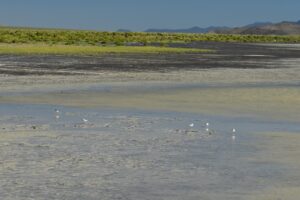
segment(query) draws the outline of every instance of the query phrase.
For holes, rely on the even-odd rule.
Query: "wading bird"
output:
[[[232,130],[232,140],[235,140],[236,138],[236,134],[235,136],[236,130],[234,127]]]

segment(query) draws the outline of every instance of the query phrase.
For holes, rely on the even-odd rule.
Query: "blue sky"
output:
[[[290,21],[296,21],[300,20],[300,0],[0,0],[0,25],[28,26],[37,27],[69,28],[80,29],[108,30],[112,31],[121,28],[141,31],[150,28],[186,28],[194,26],[206,27],[211,25],[224,26],[238,26],[247,24],[258,21],[266,22],[264,21],[278,22],[283,20]]]

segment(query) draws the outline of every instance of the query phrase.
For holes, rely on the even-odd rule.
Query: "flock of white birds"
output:
[[[212,132],[209,127],[210,125],[209,121],[208,123],[207,121],[205,124],[206,129],[205,127],[206,132],[210,135],[212,134]],[[232,140],[234,140],[236,139],[236,130],[234,127],[232,130],[232,136],[231,134]],[[190,126],[188,127],[192,128],[196,125],[193,123],[192,123],[188,125]]]
[[[212,132],[209,127],[210,125],[209,121],[208,123],[207,121],[205,124],[206,129],[205,127],[206,132],[210,135],[212,134]],[[234,127],[232,130],[232,134],[231,136],[232,140],[235,140],[236,138],[236,130]],[[55,117],[57,120],[60,119],[60,110],[56,109],[54,110],[56,114]],[[89,120],[85,118],[81,118],[82,122],[85,123],[89,123]],[[190,129],[191,128],[194,128],[195,124],[193,123],[189,124]]]

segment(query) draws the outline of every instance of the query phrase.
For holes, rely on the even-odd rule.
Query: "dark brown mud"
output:
[[[300,47],[290,48],[285,46],[277,45],[244,44],[234,43],[198,42],[189,44],[173,44],[170,46],[179,47],[207,49],[217,50],[213,53],[184,53],[174,54],[170,53],[156,54],[106,54],[94,56],[75,56],[53,55],[0,55],[0,74],[17,75],[70,75],[88,72],[99,72],[103,71],[124,72],[142,72],[147,71],[164,72],[168,72],[176,70],[189,70],[226,68],[239,69],[280,68],[282,65],[275,64],[282,59],[296,59],[300,57]]]

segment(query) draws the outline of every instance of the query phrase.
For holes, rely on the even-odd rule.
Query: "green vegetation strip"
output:
[[[82,44],[89,45],[104,46],[113,44],[119,46],[123,46],[129,43],[138,43],[146,46],[150,43],[158,43],[162,46],[166,46],[168,43],[181,42],[207,41],[226,42],[244,42],[267,43],[300,43],[300,35],[289,36],[269,35],[248,35],[226,34],[199,34],[177,33],[151,33],[129,32],[126,33],[122,32],[107,32],[87,31],[67,30],[45,29],[16,28],[10,27],[0,27],[0,43],[45,43],[49,44],[82,45]]]
[[[142,46],[89,46],[67,45],[58,45],[36,44],[0,44],[0,54],[75,54],[91,55],[107,53],[172,53],[205,52],[212,52],[209,50],[196,49],[186,48],[176,48],[164,47]]]

